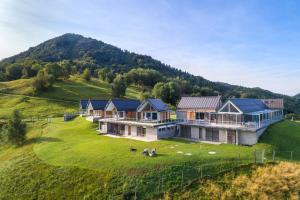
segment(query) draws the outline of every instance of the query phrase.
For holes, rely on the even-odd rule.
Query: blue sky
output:
[[[300,92],[300,1],[288,0],[284,1],[244,0],[239,1],[227,0],[221,1],[209,0],[205,1],[197,0],[188,0],[184,1],[176,0],[88,0],[84,1],[58,0],[47,1],[39,0],[0,0],[0,59],[16,54],[51,38],[68,32],[80,34],[100,40],[134,52],[149,55],[170,65],[211,80],[252,87],[259,87],[284,94],[293,95]]]

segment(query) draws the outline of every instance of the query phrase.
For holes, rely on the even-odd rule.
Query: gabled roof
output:
[[[80,109],[86,109],[88,104],[89,100],[80,100],[79,103]]]
[[[109,102],[112,102],[118,111],[136,111],[139,105],[140,105],[140,101],[138,100],[121,99],[113,99]]]
[[[108,100],[89,100],[89,104],[91,104],[92,108],[95,110],[104,110],[108,102]]]
[[[159,112],[169,111],[169,109],[167,105],[160,99],[154,99],[151,98],[144,100],[142,104],[139,106],[138,111],[142,105],[143,106],[145,103],[149,103],[151,107],[155,110]]]
[[[182,97],[180,101],[177,106],[178,109],[211,109],[215,110],[219,108],[221,100],[221,96],[209,96],[205,97]]]
[[[261,99],[266,106],[271,109],[284,109],[284,104],[283,99]]]
[[[236,107],[244,113],[249,113],[253,112],[262,111],[268,109],[268,107],[259,99],[241,98],[236,98],[228,100],[233,103]]]

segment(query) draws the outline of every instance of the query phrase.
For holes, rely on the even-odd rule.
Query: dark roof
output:
[[[262,111],[268,109],[268,107],[259,99],[241,98],[237,98],[229,100],[236,106],[244,113],[249,113],[253,112]]]
[[[178,109],[211,109],[215,110],[219,108],[221,99],[221,96],[208,96],[204,97],[182,97],[180,101],[177,106]]]
[[[114,105],[118,111],[136,111],[136,110],[140,104],[140,101],[138,100],[119,99],[114,99],[110,101],[114,104]]]
[[[82,109],[86,109],[88,104],[89,100],[80,100],[79,105],[81,110]]]
[[[91,104],[94,110],[104,110],[108,102],[108,100],[89,100],[89,101]]]
[[[146,99],[145,101],[149,102],[149,103],[152,107],[154,109],[157,111],[161,112],[166,111],[170,110],[169,109],[167,105],[160,99]]]

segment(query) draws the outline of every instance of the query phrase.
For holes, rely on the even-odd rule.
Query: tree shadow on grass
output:
[[[42,137],[38,138],[31,138],[27,140],[26,141],[23,146],[25,145],[36,144],[47,142],[47,143],[52,142],[61,142],[62,140],[57,138],[49,137]]]

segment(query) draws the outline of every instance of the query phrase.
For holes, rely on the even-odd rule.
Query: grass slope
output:
[[[214,178],[215,179],[207,179],[201,180],[185,188],[181,192],[175,191],[175,193],[165,195],[165,197],[176,199],[222,199],[226,200],[237,199],[263,199],[267,200],[280,199],[300,199],[300,164],[282,162],[278,164],[271,164],[264,166],[252,166],[240,170],[229,172]]]
[[[86,82],[79,78],[73,77],[66,81],[57,81],[52,88],[36,97],[32,96],[33,92],[31,86],[32,79],[23,79],[7,82],[0,82],[0,119],[7,118],[13,109],[19,109],[25,117],[50,116],[60,116],[67,112],[75,112],[78,108],[78,99],[85,99],[93,98],[100,99],[107,99],[111,98],[111,88],[109,84],[105,82],[96,79],[92,79],[90,82]],[[126,94],[126,98],[137,98],[139,93],[138,89],[134,87],[128,87]]]
[[[134,197],[133,188],[131,182],[139,178],[138,199],[155,197],[155,192],[169,189],[170,185],[165,185],[164,188],[159,187],[158,179],[170,172],[180,172],[180,168],[176,167],[189,161],[190,164],[199,163],[209,164],[224,158],[236,157],[237,155],[248,156],[254,148],[263,148],[270,145],[268,138],[264,138],[264,142],[251,148],[231,145],[213,145],[187,142],[178,140],[165,140],[151,143],[122,139],[111,138],[94,134],[96,126],[80,118],[65,123],[60,119],[54,119],[51,123],[39,122],[30,124],[28,141],[24,146],[17,148],[2,146],[0,148],[0,199],[80,199],[84,198],[111,199],[129,199]],[[158,157],[152,158],[141,156],[140,151],[146,147],[156,147],[159,153]],[[268,133],[276,137],[282,130],[274,131],[273,126]],[[137,147],[139,151],[135,153],[128,151],[129,146]],[[285,124],[291,123],[286,121],[278,124],[278,129],[285,128]],[[289,135],[296,135],[300,128],[296,126],[295,132],[288,132]],[[176,179],[172,187],[180,185],[180,180]],[[180,151],[193,154],[190,156],[176,153]],[[216,151],[217,155],[209,155],[207,151]],[[223,177],[220,181],[227,181]],[[288,140],[294,137],[287,137]]]
[[[269,127],[265,133],[262,136],[259,142],[263,144],[265,144],[275,149],[276,158],[277,157],[289,160],[291,157],[291,150],[292,152],[292,159],[296,161],[300,161],[300,122],[286,121],[279,123],[273,125]]]

